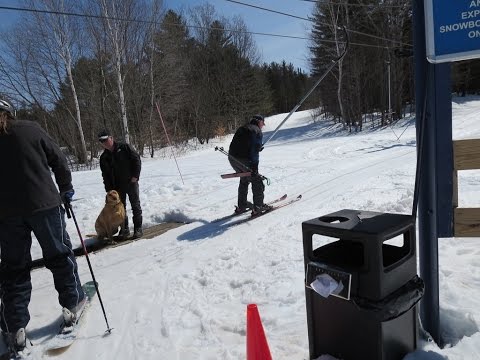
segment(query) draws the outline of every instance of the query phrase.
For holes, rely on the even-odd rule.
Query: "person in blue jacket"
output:
[[[79,314],[85,303],[85,295],[82,289],[75,258],[69,236],[66,230],[65,213],[62,203],[70,203],[74,194],[71,173],[65,156],[59,147],[35,121],[16,120],[16,114],[11,104],[4,100],[0,100],[0,162],[6,171],[0,178],[0,302],[0,326],[10,352],[20,357],[28,351],[25,329],[30,319],[28,308],[31,296],[32,287],[30,271],[32,267],[31,249],[33,232],[41,247],[45,266],[52,272],[54,284],[62,310],[65,325],[71,325],[75,321],[75,314]],[[51,179],[53,171],[55,182]]]
[[[240,127],[235,133],[229,148],[229,161],[231,165],[236,172],[243,172],[251,170],[251,176],[240,177],[238,192],[238,204],[235,212],[240,213],[247,211],[247,209],[252,209],[252,215],[257,215],[272,208],[264,203],[264,192],[265,188],[262,178],[258,173],[259,159],[259,154],[263,149],[263,136],[262,129],[265,125],[265,118],[261,115],[254,115],[248,123]],[[247,201],[248,193],[248,188],[250,183],[252,184],[253,204]]]

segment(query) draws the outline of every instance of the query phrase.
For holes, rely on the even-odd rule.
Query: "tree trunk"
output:
[[[114,61],[116,76],[119,100],[121,115],[122,129],[124,141],[128,144],[130,143],[130,138],[128,124],[127,113],[124,90],[124,83],[122,73],[122,55],[123,49],[119,26],[119,20],[111,20],[109,16],[108,6],[106,0],[102,0],[102,9],[108,29],[108,33],[113,46],[114,54]],[[115,2],[111,2],[112,7],[115,7]],[[115,11],[114,10],[112,16],[116,16]]]

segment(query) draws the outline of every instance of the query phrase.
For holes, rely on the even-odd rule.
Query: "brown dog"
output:
[[[126,215],[124,206],[117,191],[111,189],[106,195],[105,205],[98,217],[95,223],[95,228],[97,235],[97,237],[100,241],[106,238],[111,242],[113,242],[113,235],[117,233],[119,227],[123,228]]]

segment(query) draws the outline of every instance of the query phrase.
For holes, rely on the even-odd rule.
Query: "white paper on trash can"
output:
[[[339,283],[329,275],[324,273],[323,274],[316,276],[315,280],[310,284],[311,288],[320,295],[326,298],[332,294],[336,295],[340,293],[344,287],[341,281]]]

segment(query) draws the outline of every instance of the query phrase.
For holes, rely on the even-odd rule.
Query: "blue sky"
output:
[[[239,15],[243,18],[250,31],[303,37],[308,37],[310,22],[234,3],[223,0],[213,0],[208,2],[214,6],[218,14],[227,17]],[[295,67],[299,67],[308,72],[308,40],[292,39],[258,35],[254,35],[261,57],[262,61],[269,63],[273,61],[278,62],[284,60],[288,63],[293,63]],[[313,3],[296,0],[239,0],[242,2],[306,18],[312,11]],[[207,1],[201,0],[163,0],[166,7],[177,9],[183,7],[200,5]],[[0,30],[6,29],[16,21],[16,12],[0,9]],[[20,0],[0,0],[0,6],[22,6]]]
[[[243,18],[250,31],[255,32],[304,37],[308,37],[308,33],[311,22],[246,6],[224,0],[212,0],[208,2],[214,6],[218,14],[228,17],[239,15]],[[288,63],[293,63],[296,67],[300,67],[306,71],[308,70],[308,62],[306,59],[309,55],[307,46],[308,40],[282,38],[269,36],[253,35],[262,56],[262,60],[268,63],[273,61],[278,62],[284,60]],[[296,0],[238,0],[241,2],[301,17],[306,18],[311,14],[314,3]],[[179,8],[183,6],[195,6],[207,2],[203,0],[165,0],[166,7]]]

